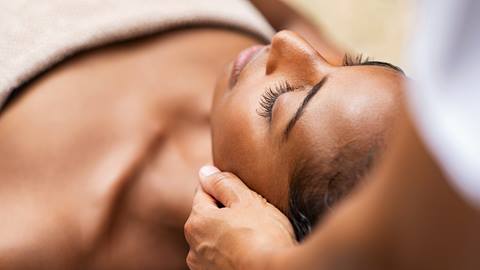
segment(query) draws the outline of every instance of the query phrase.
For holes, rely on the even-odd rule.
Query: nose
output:
[[[318,71],[327,68],[328,64],[325,60],[308,42],[298,35],[290,31],[283,31],[279,32],[273,37],[266,68],[266,74],[269,75],[278,72],[285,73],[291,75],[302,75],[302,77],[312,75],[311,73],[318,73]]]

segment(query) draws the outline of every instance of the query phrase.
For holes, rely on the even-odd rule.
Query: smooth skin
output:
[[[128,43],[112,46],[87,53],[60,65],[35,82],[0,117],[0,212],[5,218],[0,219],[0,269],[186,269],[185,258],[188,248],[183,236],[183,225],[188,216],[197,182],[195,176],[196,168],[211,161],[209,124],[208,119],[215,78],[225,65],[243,49],[259,42],[253,38],[233,32],[215,29],[197,29],[174,32]]]
[[[366,65],[358,66],[345,66],[331,63],[307,41],[292,31],[281,31],[274,36],[270,45],[265,47],[253,57],[241,72],[235,85],[230,85],[231,72],[228,68],[218,81],[214,95],[211,116],[213,159],[215,165],[240,177],[247,186],[263,196],[271,203],[283,211],[287,212],[291,180],[291,176],[304,160],[309,160],[326,174],[332,170],[347,170],[337,163],[337,159],[359,160],[377,144],[383,144],[399,114],[404,78],[403,74],[390,68]],[[260,102],[268,89],[273,89],[287,82],[294,89],[279,96],[273,105],[270,119],[258,114],[263,111]],[[301,114],[286,136],[286,128],[314,86],[323,81],[322,85],[304,108]],[[322,187],[324,183],[311,184]]]
[[[57,65],[25,87],[22,95],[13,101],[0,118],[0,269],[184,269],[188,246],[183,235],[183,226],[190,212],[194,191],[197,185],[196,171],[199,166],[212,161],[209,116],[215,81],[226,65],[245,48],[261,43],[258,39],[240,32],[223,29],[205,27],[173,31],[87,51]],[[310,33],[315,32],[302,17],[291,10],[285,12],[292,17],[273,25],[276,29],[292,28],[301,32],[308,28]],[[260,10],[268,17],[289,6],[273,3]],[[322,38],[317,35],[317,41],[321,43]]]
[[[340,206],[322,225],[317,227],[311,236],[302,244],[295,244],[287,219],[281,216],[277,210],[245,186],[235,175],[210,169],[210,175],[203,174],[200,178],[201,188],[197,190],[191,215],[185,226],[185,233],[191,247],[187,260],[191,270],[204,269],[280,269],[416,269],[480,269],[480,260],[477,255],[480,248],[480,212],[464,201],[450,186],[445,176],[420,139],[407,112],[397,123],[398,134],[392,138],[392,146],[366,184]],[[224,203],[226,208],[218,208],[216,202]]]

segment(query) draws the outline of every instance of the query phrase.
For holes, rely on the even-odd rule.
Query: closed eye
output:
[[[259,103],[259,109],[257,109],[257,114],[265,118],[271,123],[272,118],[272,114],[273,108],[277,99],[283,94],[294,91],[296,89],[287,81],[279,83],[273,87],[267,87],[261,97]]]

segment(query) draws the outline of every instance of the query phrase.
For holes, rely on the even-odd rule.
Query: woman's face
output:
[[[370,147],[373,139],[385,133],[397,112],[403,77],[401,73],[389,67],[355,63],[348,66],[332,66],[307,42],[293,32],[283,31],[275,35],[270,46],[256,47],[246,49],[221,77],[215,90],[211,119],[213,139],[213,155],[215,165],[221,169],[235,173],[250,187],[282,210],[286,209],[291,175],[298,163],[313,156],[322,162],[318,166],[327,166],[341,148],[347,145],[355,145],[359,152]]]

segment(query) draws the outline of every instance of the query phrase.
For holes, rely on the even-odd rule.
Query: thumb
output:
[[[230,207],[234,206],[239,203],[250,194],[251,190],[237,177],[233,173],[223,172],[212,166],[205,166],[200,169],[199,173],[200,179],[200,183],[203,190],[222,204],[226,207]]]

